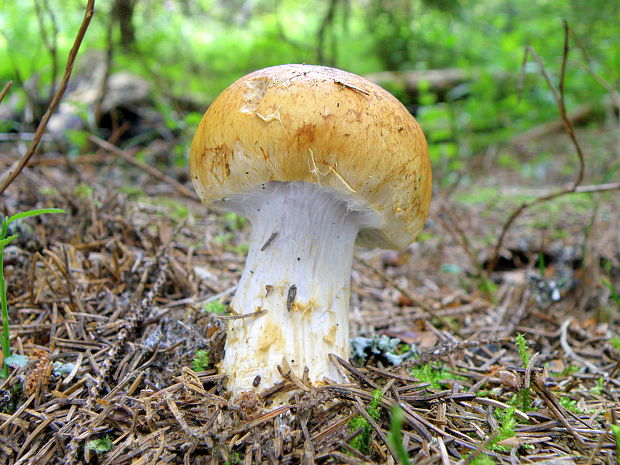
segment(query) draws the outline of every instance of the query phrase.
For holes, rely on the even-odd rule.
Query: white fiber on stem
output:
[[[221,201],[220,206],[249,218],[252,225],[249,250],[244,271],[231,304],[233,311],[241,315],[262,311],[259,315],[230,320],[224,358],[221,363],[221,371],[229,375],[228,388],[234,392],[256,389],[256,380],[260,378],[259,390],[271,387],[282,379],[277,368],[278,364],[285,373],[290,369],[300,378],[307,365],[311,382],[320,382],[325,376],[336,381],[342,378],[329,359],[329,354],[333,353],[347,359],[349,354],[348,315],[353,248],[359,229],[374,224],[375,216],[358,207],[354,208],[346,199],[316,184],[304,182],[271,182],[248,194]]]

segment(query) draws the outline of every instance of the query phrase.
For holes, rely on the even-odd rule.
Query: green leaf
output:
[[[4,247],[5,246],[13,240],[17,238],[19,236],[17,235],[13,235],[1,240],[0,241],[0,248]]]
[[[44,209],[31,210],[27,211],[18,213],[8,218],[8,222],[10,223],[15,221],[21,219],[34,216],[51,213],[65,213],[65,211],[61,209],[55,208],[48,208]]]

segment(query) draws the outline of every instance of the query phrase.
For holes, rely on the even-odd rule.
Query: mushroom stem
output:
[[[346,359],[349,353],[348,330],[348,314],[353,248],[359,229],[367,223],[365,212],[351,209],[351,205],[342,196],[315,184],[304,182],[277,182],[273,181],[246,195],[231,197],[219,205],[245,216],[250,220],[252,227],[248,254],[244,271],[231,304],[233,311],[241,315],[263,311],[258,315],[230,320],[224,356],[220,369],[229,375],[228,388],[235,393],[256,388],[256,380],[260,379],[260,389],[268,388],[282,380],[278,370],[278,364],[285,373],[290,369],[300,378],[307,365],[311,382],[319,382],[325,377],[341,381],[340,375],[328,356],[331,352]]]

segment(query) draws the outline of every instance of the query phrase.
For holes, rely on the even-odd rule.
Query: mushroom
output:
[[[331,352],[347,360],[349,352],[348,315],[352,261],[354,244],[403,249],[417,237],[428,215],[431,193],[431,169],[424,135],[414,118],[394,96],[366,79],[341,70],[319,66],[294,64],[270,67],[251,73],[232,84],[210,105],[197,130],[191,146],[190,167],[192,181],[203,202],[246,217],[251,223],[248,256],[230,308],[239,316],[229,321],[224,356],[219,369],[229,375],[227,388],[234,393],[271,387],[282,380],[281,372],[291,371],[300,378],[305,374],[311,383],[320,383],[326,378],[342,382],[342,377],[329,356]]]

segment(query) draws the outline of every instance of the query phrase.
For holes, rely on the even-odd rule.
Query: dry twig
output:
[[[487,264],[487,272],[493,271],[499,260],[503,244],[508,231],[518,217],[531,207],[557,198],[565,195],[575,193],[583,181],[585,173],[585,157],[582,148],[567,112],[565,101],[565,79],[568,56],[570,49],[569,41],[570,31],[568,23],[564,20],[564,42],[561,69],[558,87],[555,86],[541,58],[531,46],[526,47],[523,64],[527,62],[528,56],[532,56],[539,66],[541,73],[553,95],[566,131],[570,138],[578,157],[579,167],[577,175],[571,186],[545,196],[539,197],[529,202],[525,202],[512,212],[504,224],[495,245],[491,258]],[[614,190],[618,188],[615,183],[596,191],[609,190]]]
[[[69,54],[64,74],[59,87],[54,96],[47,110],[43,116],[37,128],[33,139],[26,152],[16,164],[8,169],[0,178],[1,182],[0,187],[0,194],[2,194],[6,189],[22,171],[36,151],[50,119],[53,114],[56,110],[66,90],[80,46],[94,14],[94,10],[95,0],[88,0],[86,7],[85,14]]]
[[[174,179],[166,175],[159,170],[138,160],[134,157],[125,151],[108,142],[93,135],[89,135],[89,140],[106,150],[119,156],[131,164],[141,169],[150,175],[170,185],[181,194],[196,201],[200,201],[200,198],[192,191]]]
[[[0,93],[0,104],[4,99],[5,97],[13,83],[13,81],[8,81],[5,85]]]

